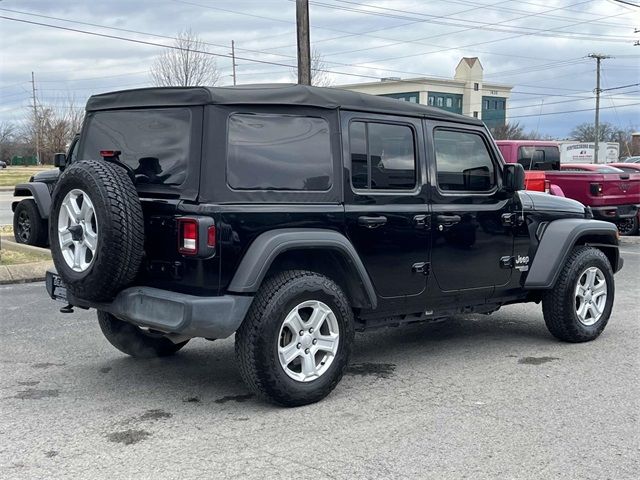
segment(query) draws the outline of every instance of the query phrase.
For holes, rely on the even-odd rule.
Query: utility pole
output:
[[[231,46],[232,66],[233,84],[235,87],[237,83],[236,74],[236,66],[235,55],[235,47],[234,40],[231,40]]]
[[[612,57],[606,55],[598,54],[593,53],[588,56],[591,58],[595,58],[597,63],[596,74],[596,87],[595,92],[596,96],[595,119],[595,134],[594,157],[594,163],[598,164],[599,142],[600,127],[599,122],[600,96],[601,90],[600,86],[601,66],[601,61]]]
[[[309,11],[308,0],[296,0],[296,14],[297,36],[298,80],[298,84],[307,85],[311,85],[311,64],[309,25]]]
[[[31,72],[32,94],[33,105],[35,128],[36,156],[36,160],[39,165],[40,162],[40,125],[37,108],[36,93],[34,72]]]

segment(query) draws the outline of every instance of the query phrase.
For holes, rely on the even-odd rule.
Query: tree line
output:
[[[599,124],[599,131],[598,140],[601,142],[616,142],[620,144],[620,155],[632,155],[632,134],[638,131],[638,127],[632,126],[622,127],[606,122]],[[524,128],[518,121],[500,126],[491,129],[491,133],[496,140],[560,140],[548,135],[544,136],[535,131],[525,132]],[[596,136],[595,124],[587,122],[578,125],[573,128],[567,137],[561,140],[573,140],[581,142],[595,142]]]

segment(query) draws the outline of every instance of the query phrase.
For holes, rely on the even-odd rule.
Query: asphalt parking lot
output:
[[[11,225],[13,221],[13,213],[11,210],[11,204],[13,200],[13,191],[0,189],[0,225]]]
[[[355,352],[349,372],[331,396],[319,404],[288,410],[265,404],[248,395],[234,363],[233,339],[211,342],[197,339],[172,359],[136,360],[121,355],[101,337],[93,311],[65,315],[58,312],[59,305],[47,299],[42,283],[0,287],[0,479],[109,478],[454,478],[497,478],[636,479],[640,468],[640,355],[639,298],[640,244],[624,246],[625,269],[617,276],[617,299],[609,326],[596,342],[574,345],[556,342],[546,331],[538,305],[510,306],[490,316],[459,317],[444,323],[371,331],[357,336]]]

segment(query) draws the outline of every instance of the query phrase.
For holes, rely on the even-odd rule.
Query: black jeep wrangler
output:
[[[55,154],[55,163],[56,169],[47,170],[37,173],[30,178],[28,183],[17,184],[14,189],[14,195],[15,199],[12,203],[14,237],[16,242],[45,248],[49,243],[49,227],[48,223],[51,204],[51,196],[61,171],[69,164],[75,160],[79,135],[75,135],[66,154]]]
[[[490,313],[507,304],[539,301],[550,333],[567,342],[594,340],[607,325],[614,298],[614,273],[621,269],[616,226],[592,219],[590,210],[576,201],[523,190],[524,173],[521,165],[504,163],[488,131],[479,120],[405,102],[335,89],[282,85],[219,88],[154,88],[95,95],[88,102],[76,160],[62,174],[53,193],[50,232],[55,269],[46,275],[49,296],[68,303],[64,309],[95,307],[102,332],[117,349],[136,357],[173,355],[193,337],[220,339],[234,334],[241,373],[249,388],[267,400],[290,406],[306,404],[323,399],[342,378],[357,329],[439,319],[466,312]]]

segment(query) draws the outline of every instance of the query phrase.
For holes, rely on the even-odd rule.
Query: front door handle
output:
[[[359,216],[358,219],[358,224],[367,228],[376,228],[386,224],[387,220],[386,216]]]
[[[462,218],[458,215],[437,215],[436,218],[437,222],[445,226],[451,226],[460,222]]]

